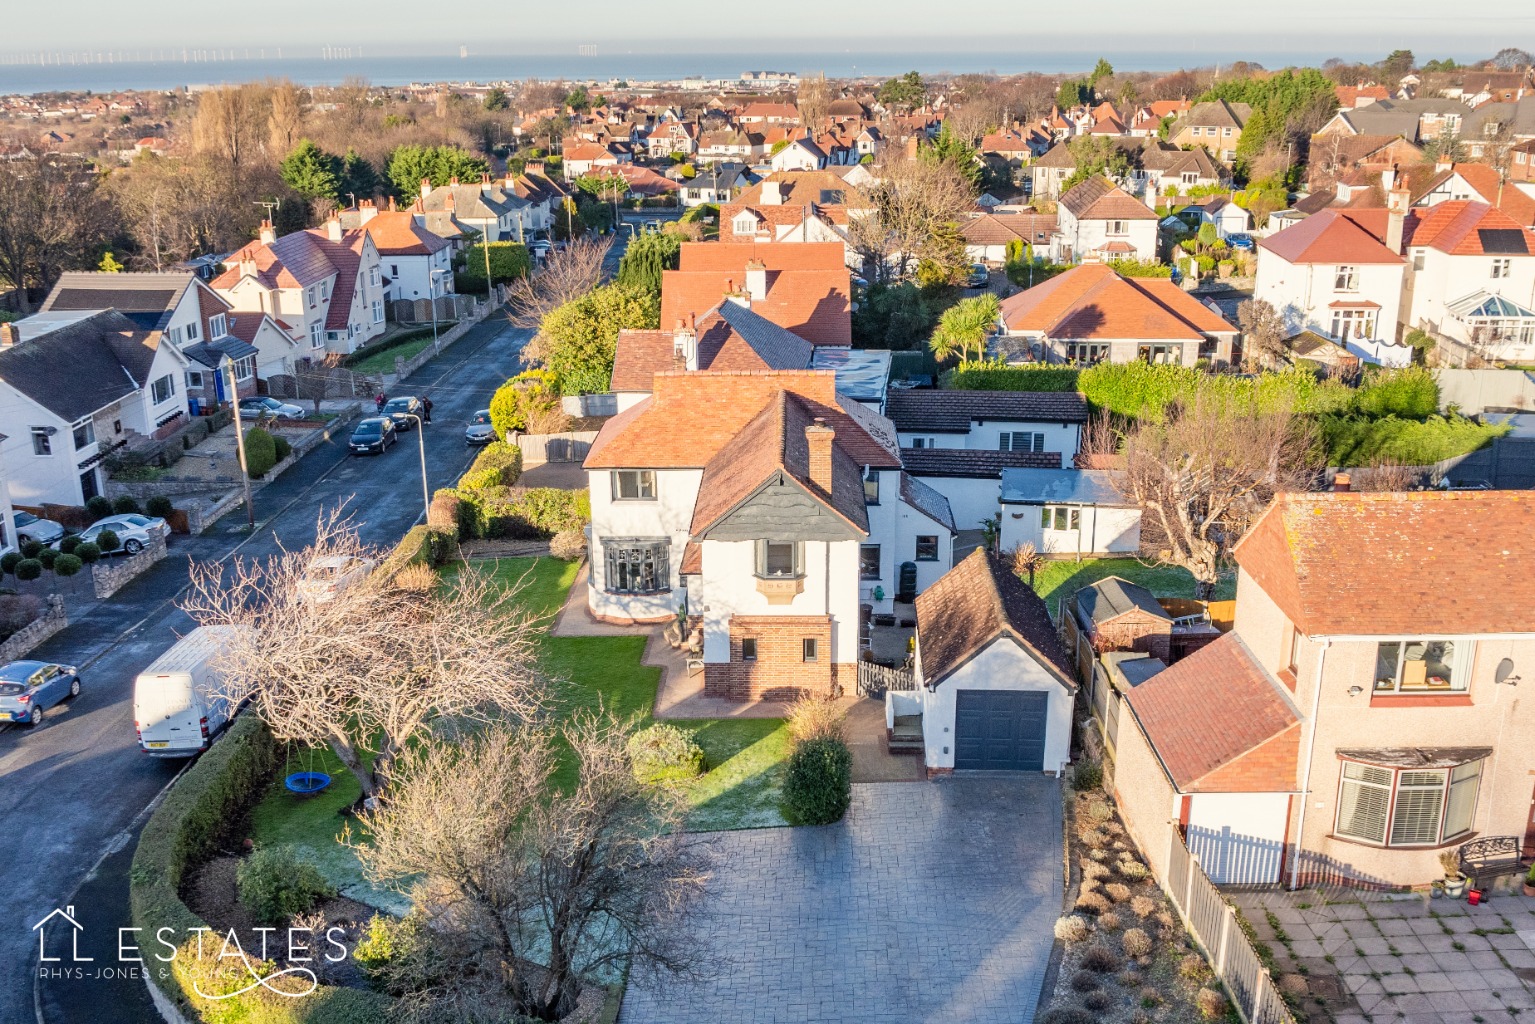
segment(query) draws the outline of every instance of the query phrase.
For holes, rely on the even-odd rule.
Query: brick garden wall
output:
[[[835,667],[832,660],[832,630],[830,616],[734,616],[730,621],[730,662],[705,665],[705,695],[744,700],[789,700],[805,694],[830,695],[835,677]],[[812,637],[817,640],[818,661],[806,663],[802,658],[802,640]],[[748,638],[756,639],[757,658],[754,662],[742,661],[742,641]]]

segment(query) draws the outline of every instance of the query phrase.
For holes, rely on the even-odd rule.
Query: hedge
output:
[[[277,461],[277,451],[274,438],[269,432],[260,427],[252,426],[247,430],[244,442],[247,473],[253,479],[260,479],[275,466]]]
[[[555,488],[510,488],[491,486],[478,488],[461,488],[457,493],[459,500],[458,519],[461,538],[547,539],[560,532],[583,529],[591,520],[590,498],[587,491]]]
[[[1077,390],[1078,368],[1035,363],[1010,366],[999,363],[984,363],[964,362],[948,376],[947,387],[960,390],[1043,392],[1067,392]]]
[[[372,344],[368,344],[343,358],[340,365],[350,367],[369,359],[380,352],[396,348],[433,335],[433,329],[429,327],[402,331],[386,339]],[[454,325],[452,321],[440,321],[437,329],[442,330]]]
[[[1460,416],[1434,417],[1421,421],[1389,416],[1373,419],[1356,416],[1324,416],[1319,419],[1329,465],[1341,467],[1365,467],[1387,461],[1416,466],[1423,466],[1479,449],[1512,428],[1506,425],[1483,425]]]
[[[467,475],[493,468],[497,473],[497,478],[493,483],[508,487],[515,486],[522,473],[522,454],[520,447],[498,440],[484,447],[474,460]]]
[[[457,536],[453,532],[434,529],[425,525],[418,525],[411,528],[379,567],[378,571],[388,578],[411,564],[443,565],[455,556]]]

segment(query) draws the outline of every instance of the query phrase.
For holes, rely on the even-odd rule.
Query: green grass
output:
[[[380,350],[357,361],[349,366],[353,371],[362,374],[380,374],[394,371],[396,357],[408,361],[432,345],[432,338],[429,333],[425,337]]]
[[[1187,570],[1170,566],[1148,566],[1133,558],[1106,558],[1081,561],[1059,560],[1046,561],[1036,574],[1034,587],[1052,613],[1057,614],[1059,602],[1078,589],[1111,576],[1118,576],[1147,588],[1154,596],[1192,598],[1194,594],[1194,580]],[[1235,597],[1235,575],[1223,576],[1215,594],[1215,600],[1229,600]]]

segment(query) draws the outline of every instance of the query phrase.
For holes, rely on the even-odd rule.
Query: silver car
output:
[[[110,530],[116,534],[121,544],[120,550],[129,555],[137,554],[150,544],[155,536],[168,540],[171,531],[168,523],[162,518],[130,513],[110,516],[97,521],[78,535],[81,542],[99,543],[98,538],[103,531]]]
[[[486,410],[477,411],[470,420],[465,431],[465,443],[472,446],[488,445],[498,439],[492,421],[490,411]]]
[[[41,518],[28,512],[16,511],[14,517],[18,538],[23,541],[33,541],[46,545],[53,544],[64,536],[65,529],[59,522]]]
[[[240,412],[243,417],[256,418],[266,417],[274,419],[297,420],[304,418],[304,410],[299,406],[282,402],[269,396],[250,396],[239,401]]]

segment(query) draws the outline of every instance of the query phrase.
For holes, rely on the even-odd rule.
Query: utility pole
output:
[[[491,269],[488,230],[484,242],[485,266],[487,281],[487,298],[488,308],[493,307],[494,303],[492,296],[494,287],[491,277]]]
[[[255,522],[250,482],[236,380],[234,373],[234,366],[232,362],[227,364],[228,380],[236,433],[237,449],[244,500],[247,511],[248,527],[254,532]]]

